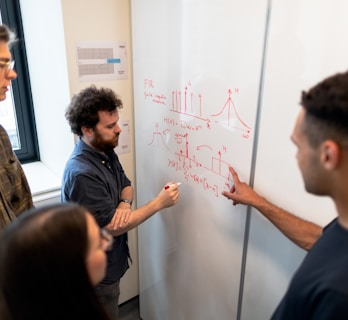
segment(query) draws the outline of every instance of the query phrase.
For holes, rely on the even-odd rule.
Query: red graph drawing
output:
[[[220,119],[221,120],[216,120],[215,122],[228,127],[232,127],[243,132],[243,137],[245,138],[249,138],[251,130],[251,128],[242,120],[237,111],[236,108],[235,104],[232,98],[232,91],[230,88],[228,91],[228,97],[225,103],[220,112],[216,113],[217,114],[212,114],[213,117],[219,117]]]
[[[164,136],[168,134],[170,131],[171,130],[167,129],[162,132],[159,131],[159,125],[160,124],[156,123],[156,132],[155,130],[152,134],[152,139],[150,143],[148,143],[148,145],[162,149],[166,150],[170,150],[169,149],[165,141]]]
[[[210,119],[203,117],[202,112],[202,102],[203,98],[202,94],[195,94],[192,90],[192,86],[189,81],[188,84],[184,87],[184,91],[177,90],[173,90],[171,99],[172,99],[171,107],[170,111],[177,113],[183,114],[206,122],[206,126],[210,129]]]
[[[226,179],[230,178],[229,168],[230,164],[222,159],[222,152],[220,151],[216,152],[218,156],[208,156],[210,160],[204,165],[201,161],[197,160],[199,155],[199,151],[207,150],[210,154],[213,149],[210,145],[202,145],[196,146],[195,151],[198,151],[197,156],[194,154],[190,154],[189,148],[188,133],[184,134],[176,134],[176,140],[177,144],[185,146],[178,151],[174,154],[178,156],[178,160],[184,163],[187,168],[192,168],[192,163],[196,167],[203,167],[207,170]],[[226,146],[222,149],[226,152]],[[202,157],[206,159],[206,156]]]

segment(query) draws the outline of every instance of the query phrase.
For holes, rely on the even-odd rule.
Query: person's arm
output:
[[[120,201],[117,207],[116,208],[115,212],[111,221],[107,227],[107,229],[109,225],[113,226],[111,228],[117,228],[121,227],[128,222],[131,213],[133,198],[134,191],[132,186],[127,186],[122,189],[120,196]]]
[[[245,183],[240,181],[238,176],[234,169],[230,166],[230,171],[233,178],[234,184],[230,192],[225,191],[221,193],[227,198],[233,201],[233,205],[240,204],[249,205],[257,209],[287,237],[297,245],[305,250],[309,250],[312,246],[322,234],[322,228],[314,223],[305,220],[298,217],[293,214],[278,207],[260,195]]]
[[[134,193],[133,188],[132,186],[126,186],[126,187],[122,189],[120,197],[123,201],[120,202],[122,202],[127,203],[128,201],[133,202]],[[129,203],[130,205],[132,204],[130,203]]]
[[[115,236],[119,235],[128,231],[136,227],[157,212],[165,208],[175,205],[179,197],[179,193],[178,186],[170,183],[166,184],[171,186],[165,190],[163,187],[159,194],[153,199],[141,207],[136,209],[132,211],[127,221],[124,221],[124,223],[119,224],[117,219],[113,219],[117,216],[116,211],[114,217],[110,223],[105,228]]]

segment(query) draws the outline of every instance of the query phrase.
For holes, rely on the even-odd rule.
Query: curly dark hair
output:
[[[74,95],[66,111],[65,116],[69,123],[72,133],[82,136],[81,128],[84,126],[91,128],[95,127],[99,120],[98,111],[107,111],[111,112],[122,108],[123,106],[121,99],[116,94],[114,91],[108,88],[98,88],[94,85],[89,86],[76,95]]]
[[[307,92],[302,91],[301,106],[305,109],[306,113],[303,130],[308,137],[310,144],[314,147],[318,146],[323,141],[327,139],[331,139],[338,143],[339,145],[348,147],[348,72],[343,73],[338,73],[325,79],[313,87]]]

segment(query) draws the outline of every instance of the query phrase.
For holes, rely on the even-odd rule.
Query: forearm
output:
[[[287,237],[296,244],[305,250],[309,250],[312,246],[315,243],[322,233],[322,228],[315,224],[302,219],[276,206],[261,196],[245,183],[240,181],[238,175],[234,169],[230,166],[229,170],[233,178],[234,184],[229,192],[224,190],[222,194],[229,199],[233,201],[233,205],[242,204],[251,206],[257,209]]]
[[[116,228],[112,227],[111,223],[106,226],[106,229],[110,232],[115,236],[122,234],[136,227],[149,218],[157,212],[163,208],[158,200],[156,198],[143,205],[143,206],[132,211],[129,218],[127,222],[124,223],[120,226]]]
[[[178,186],[172,183],[170,188],[162,188],[159,194],[153,199],[144,205],[131,212],[130,213],[125,220],[122,219],[118,221],[118,215],[116,210],[113,220],[109,223],[107,227],[110,232],[114,235],[118,235],[126,232],[136,227],[150,217],[160,210],[169,207],[173,206],[177,201],[179,196]]]
[[[264,198],[260,197],[257,202],[251,205],[257,209],[287,237],[296,244],[300,247],[306,250],[309,250],[322,234],[322,228],[314,223],[304,220],[296,216],[291,213],[280,208],[274,205],[268,201]]]
[[[121,192],[120,198],[122,199],[126,199],[132,201],[133,201],[134,194],[133,187],[129,186],[128,186],[124,188],[123,188]]]

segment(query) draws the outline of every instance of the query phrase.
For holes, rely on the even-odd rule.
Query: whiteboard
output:
[[[278,205],[323,226],[335,216],[335,210],[330,199],[310,196],[305,192],[290,137],[298,110],[301,91],[308,89],[327,76],[347,69],[348,59],[348,2],[344,0],[270,1],[249,0],[217,1],[194,0],[178,1],[152,0],[146,1],[132,0],[132,15],[137,205],[142,205],[155,196],[167,181],[180,181],[181,198],[177,205],[154,216],[139,227],[140,310],[143,320],[162,319],[229,319],[258,320],[269,319],[284,293],[293,274],[306,253],[294,245],[254,209],[243,206],[234,207],[219,194],[233,184],[227,170],[228,164],[232,164],[238,171],[242,180],[252,183],[256,190]],[[266,52],[263,65],[263,48]]]
[[[260,131],[258,136],[256,166],[254,186],[256,190],[278,205],[306,219],[323,226],[336,216],[336,211],[331,200],[306,194],[295,156],[296,150],[290,139],[294,123],[300,108],[299,103],[302,90],[307,90],[326,77],[348,69],[348,45],[344,39],[348,39],[348,2],[344,0],[327,1],[323,0],[290,1],[282,0],[272,0],[267,49],[264,85],[260,122]],[[305,251],[301,250],[284,237],[278,230],[261,216],[257,211],[252,211],[245,276],[242,315],[241,319],[269,319],[284,293],[292,276],[305,255]]]
[[[242,206],[233,207],[220,193],[224,190],[228,190],[232,183],[227,166],[233,163],[243,179],[249,180],[251,164],[262,60],[264,34],[266,25],[267,0],[225,1],[194,1],[132,0],[132,10],[135,127],[137,205],[141,206],[155,196],[167,181],[178,181],[183,183],[180,187],[181,196],[179,202],[175,207],[165,210],[149,219],[138,228],[140,284],[140,310],[142,319],[191,319],[235,319],[237,315],[244,237],[246,212],[247,208]]]

